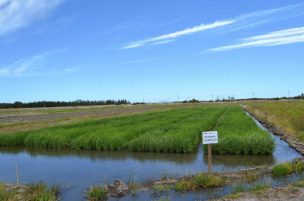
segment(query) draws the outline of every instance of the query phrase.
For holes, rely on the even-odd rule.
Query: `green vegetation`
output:
[[[225,197],[225,198],[232,199],[236,199],[240,197],[241,195],[241,193],[245,192],[245,189],[243,185],[241,184],[236,184],[238,185],[234,186],[232,193],[226,196]]]
[[[273,150],[274,144],[272,138],[265,132],[256,126],[252,119],[245,114],[239,106],[228,104],[205,104],[193,107],[154,112],[149,112],[142,114],[98,120],[89,120],[77,123],[56,126],[35,130],[0,135],[0,146],[21,146],[39,148],[54,148],[59,149],[64,148],[94,150],[125,150],[149,152],[177,152],[181,153],[192,152],[196,149],[201,137],[201,132],[215,129],[219,131],[219,144],[213,146],[213,152],[217,154],[247,154],[258,155],[271,154]]]
[[[297,181],[297,182],[292,185],[296,187],[303,188],[304,186],[304,180],[301,180]]]
[[[99,186],[94,186],[90,188],[87,192],[87,200],[90,201],[103,201],[107,200],[108,196],[107,193],[108,195],[107,189],[105,187]]]
[[[163,192],[167,192],[170,191],[170,186],[166,185],[158,184],[156,184],[152,186],[152,190],[153,189],[155,194],[159,194]]]
[[[278,177],[285,176],[294,172],[299,172],[304,171],[304,161],[299,159],[300,160],[296,160],[290,163],[286,162],[287,163],[282,163],[277,165],[272,168],[272,174],[274,177]]]
[[[83,106],[102,105],[115,105],[130,104],[130,102],[126,100],[122,99],[124,100],[108,100],[88,101],[81,100],[73,101],[67,101],[69,102],[63,101],[47,101],[29,102],[25,103],[21,102],[7,103],[0,103],[0,109],[7,108],[26,108],[45,107],[57,107],[76,106]]]
[[[217,123],[214,129],[219,131],[219,143],[213,145],[212,149],[213,153],[220,154],[232,154],[255,155],[268,155],[272,153],[274,149],[274,142],[270,135],[266,132],[257,127],[254,121],[247,115],[238,107],[230,107],[222,116]],[[205,150],[208,148],[205,146]]]
[[[279,164],[273,167],[272,171],[272,175],[275,177],[285,176],[293,172],[291,164],[287,163],[281,163],[283,164]]]
[[[233,189],[233,193],[240,193],[245,191],[245,189],[243,185],[242,184],[238,184],[236,185],[235,185]]]
[[[270,184],[262,183],[258,183],[260,184],[255,184],[254,186],[250,188],[250,192],[258,193],[267,189],[271,187],[271,186]]]
[[[213,175],[211,174],[201,173],[194,176],[187,177],[176,183],[175,187],[176,191],[192,191],[199,190],[204,188],[208,188],[219,187],[225,185],[225,180],[219,176]]]
[[[23,145],[27,147],[59,148],[85,149],[90,150],[114,150],[127,149],[135,151],[168,152],[191,152],[195,150],[199,141],[201,131],[210,129],[225,107],[208,106],[204,107],[199,107],[173,110],[161,112],[152,112],[143,114],[92,121],[87,121],[80,123],[51,127],[43,129],[17,133],[0,135],[0,145],[4,146]]]
[[[262,101],[246,102],[247,109],[260,119],[277,127],[283,130],[288,134],[293,135],[299,138],[304,143],[304,101],[300,100],[287,100],[285,101]]]
[[[57,198],[58,190],[55,188],[48,188],[44,183],[41,183],[37,184],[29,185],[25,186],[21,186],[17,187],[17,186],[13,187],[13,186],[9,187],[3,184],[0,184],[0,200],[3,201],[19,201],[21,196],[22,200],[30,201],[56,201],[59,199]]]

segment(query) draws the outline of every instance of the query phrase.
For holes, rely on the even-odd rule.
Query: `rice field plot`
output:
[[[152,112],[164,111],[174,109],[178,109],[195,107],[198,105],[192,104],[146,104],[142,105],[118,105],[96,106],[75,106],[47,108],[34,108],[0,109],[0,134],[7,133],[12,133],[37,129],[60,125],[73,123],[77,123],[86,120],[98,120],[108,118],[112,118],[120,116],[126,116],[138,114],[143,114],[148,112]]]
[[[284,101],[260,101],[248,102],[244,103],[247,107],[248,110],[260,119],[267,123],[274,125],[286,133],[290,135],[296,136],[298,138],[303,142],[304,142],[304,100],[286,100]]]
[[[195,151],[200,143],[202,131],[215,130],[219,130],[219,144],[215,145],[213,149],[214,153],[221,154],[239,154],[250,155],[271,154],[274,146],[273,141],[269,134],[263,131],[254,123],[252,119],[243,112],[240,106],[228,104],[203,104],[195,107],[169,110],[158,112],[150,112],[142,114],[98,120],[88,120],[77,123],[56,126],[35,130],[21,132],[2,134],[0,136],[0,146],[21,146],[39,148],[47,148],[64,149],[62,148],[93,150],[126,150],[148,152],[174,152],[185,153]]]
[[[268,155],[273,153],[274,147],[274,141],[270,135],[267,132],[260,129],[252,119],[252,118],[244,113],[241,108],[237,106],[233,106],[228,108],[218,121],[214,129],[219,132],[219,143],[214,145],[213,146],[213,153],[218,154],[255,155]]]
[[[214,125],[216,121],[226,108],[227,106],[204,105],[192,108],[178,109],[160,112],[151,112],[143,114],[99,120],[87,121],[81,123],[56,126],[31,131],[12,133],[14,134],[4,134],[0,135],[0,146],[19,146],[43,148],[65,148],[95,150],[119,150],[124,149],[136,151],[165,152],[191,152],[195,150],[199,142],[201,130],[210,130]]]

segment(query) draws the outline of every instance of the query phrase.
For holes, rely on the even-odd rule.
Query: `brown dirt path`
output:
[[[216,200],[219,201],[269,201],[304,201],[304,188],[302,187],[296,187],[289,185],[288,186],[275,188],[270,188],[262,191],[256,192],[250,192],[242,193],[237,196],[237,198],[223,198]]]

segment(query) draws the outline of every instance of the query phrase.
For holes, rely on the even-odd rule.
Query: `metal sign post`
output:
[[[207,132],[203,132],[202,134],[202,138],[203,144],[207,144],[208,146],[208,172],[211,173],[212,169],[212,144],[217,144],[218,142],[218,132],[216,131],[209,131]]]

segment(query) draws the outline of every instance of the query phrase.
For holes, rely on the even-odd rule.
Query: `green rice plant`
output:
[[[225,154],[248,155],[268,155],[273,153],[274,147],[274,141],[270,135],[265,131],[264,131],[257,126],[251,117],[250,117],[243,112],[240,107],[229,107],[219,120],[214,129],[219,132],[219,140],[218,144],[214,144],[212,149],[213,153],[218,154]],[[205,152],[207,154],[207,146],[204,146]]]
[[[285,176],[293,172],[293,168],[291,164],[289,163],[282,163],[280,164],[279,164],[273,167],[272,170],[272,176],[277,177]]]
[[[269,134],[257,127],[250,117],[245,114],[239,106],[228,104],[203,104],[195,107],[178,109],[173,109],[159,112],[146,112],[148,113],[98,120],[88,120],[77,123],[56,126],[35,130],[0,135],[0,146],[21,146],[37,148],[69,149],[86,150],[128,150],[142,152],[162,152],[183,153],[192,152],[196,150],[201,139],[201,132],[214,129],[219,131],[219,144],[214,145],[213,152],[217,154],[245,154],[260,155],[271,154],[274,146],[273,141]]]
[[[88,190],[86,194],[87,194],[87,200],[90,201],[103,201],[107,200],[108,196],[108,193],[106,188],[101,186],[94,186],[92,187]]]

